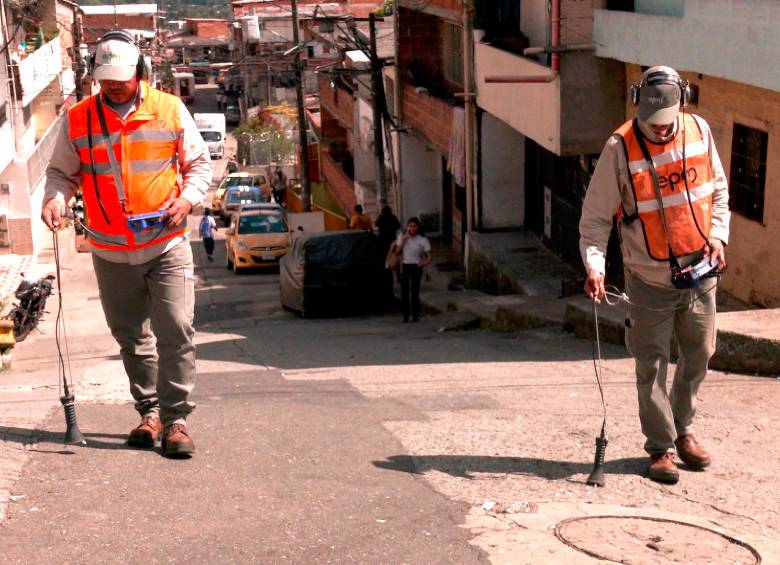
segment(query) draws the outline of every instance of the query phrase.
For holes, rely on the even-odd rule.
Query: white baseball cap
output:
[[[111,39],[96,45],[94,69],[92,75],[95,80],[128,81],[135,75],[140,53],[136,45],[117,39]]]

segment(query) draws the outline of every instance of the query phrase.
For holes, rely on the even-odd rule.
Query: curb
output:
[[[564,299],[550,299],[538,296],[518,295],[503,295],[495,296],[472,290],[461,292],[430,292],[422,294],[421,301],[427,314],[437,315],[447,312],[463,312],[480,321],[460,324],[459,329],[472,329],[476,327],[501,332],[517,332],[557,326],[581,339],[592,339],[594,335],[593,313],[590,301],[584,297]],[[710,369],[746,374],[773,375],[780,373],[780,340],[731,330],[722,326],[717,332],[716,352],[709,364]],[[599,335],[601,341],[624,346],[624,310],[620,308],[601,307],[598,312],[599,320]],[[728,314],[718,314],[718,325],[728,326]],[[676,358],[676,343],[672,340],[672,358]]]

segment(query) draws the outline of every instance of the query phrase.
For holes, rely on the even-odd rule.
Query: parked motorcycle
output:
[[[15,295],[19,302],[12,308],[7,317],[13,321],[14,336],[17,342],[24,340],[27,336],[37,325],[43,315],[47,298],[52,294],[54,275],[49,275],[34,282],[23,280],[15,291]]]

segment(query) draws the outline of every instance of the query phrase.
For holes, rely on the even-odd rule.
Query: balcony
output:
[[[403,107],[404,125],[413,128],[425,137],[441,152],[446,155],[449,151],[453,117],[453,105],[446,101],[432,94],[424,88],[419,88],[407,83],[403,83]]]
[[[59,35],[36,50],[20,61],[15,71],[18,69],[16,77],[22,96],[22,105],[26,106],[54,80],[58,77],[62,70],[62,52],[60,38]]]
[[[683,71],[694,72],[774,90],[780,91],[780,75],[776,72],[776,63],[780,56],[780,37],[777,33],[777,23],[780,19],[780,2],[750,2],[746,0],[687,0],[682,16],[664,15],[657,10],[653,13],[636,13],[601,9],[594,12],[594,42],[597,46],[596,56],[646,66],[662,63]],[[670,41],[659,41],[659,38],[675,38]]]
[[[620,63],[598,60],[588,51],[575,51],[562,54],[560,73],[556,75],[551,68],[532,59],[482,43],[475,43],[475,66],[477,90],[477,102],[480,107],[541,146],[558,155],[575,155],[600,152],[605,140],[625,117],[623,96],[624,68]],[[487,83],[485,79],[490,76],[509,77],[538,77],[539,81],[530,83]]]

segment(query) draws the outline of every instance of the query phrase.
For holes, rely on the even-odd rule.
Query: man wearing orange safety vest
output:
[[[184,421],[195,406],[189,399],[195,379],[193,256],[188,239],[187,215],[204,198],[212,177],[208,149],[187,109],[178,97],[156,90],[144,81],[144,61],[131,33],[114,29],[99,40],[88,62],[92,78],[100,83],[101,91],[69,109],[48,167],[42,219],[53,232],[61,226],[66,204],[81,187],[85,209],[85,230],[91,247],[103,310],[112,334],[117,341],[141,423],[128,434],[129,446],[152,448],[160,438],[165,456],[190,456],[195,448]]]
[[[728,184],[708,125],[702,118],[682,111],[691,96],[688,83],[671,67],[657,66],[645,71],[639,84],[632,85],[632,101],[638,108],[637,119],[626,122],[608,139],[586,193],[579,229],[581,254],[587,271],[585,293],[598,303],[605,297],[605,255],[614,215],[618,220],[628,300],[625,333],[627,348],[635,359],[640,421],[649,458],[649,478],[674,484],[679,478],[674,452],[691,468],[701,470],[710,465],[711,457],[692,434],[697,392],[706,374],[708,362],[715,350],[715,293],[718,273],[726,267],[725,250],[729,233]],[[667,371],[673,334],[677,338],[679,355],[670,394],[667,390]]]

